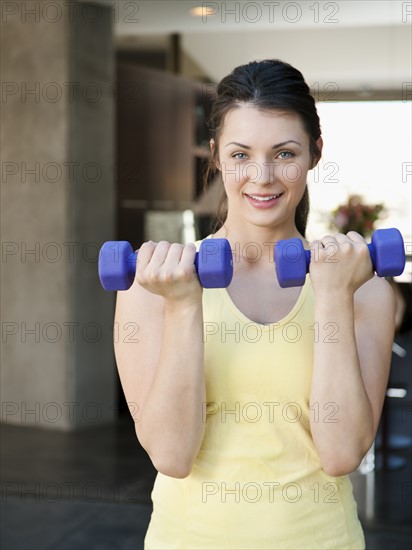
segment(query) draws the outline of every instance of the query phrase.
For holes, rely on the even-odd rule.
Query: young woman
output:
[[[128,344],[120,339],[115,345],[118,368],[127,401],[133,405],[136,434],[158,471],[152,495],[154,508],[145,541],[145,549],[364,549],[364,539],[348,474],[356,469],[374,441],[387,384],[394,329],[394,294],[386,281],[374,276],[366,242],[358,233],[328,235],[310,244],[304,236],[309,207],[306,173],[315,167],[321,156],[322,138],[315,103],[300,71],[276,59],[242,65],[220,81],[210,123],[213,166],[221,172],[224,189],[221,228],[207,238],[228,238],[234,254],[234,277],[228,289],[201,289],[194,267],[196,245],[146,242],[140,247],[134,286],[117,296],[116,320],[120,328],[133,321],[139,325],[139,344]],[[273,245],[280,239],[298,238],[313,251],[309,274],[303,287],[281,289],[276,278],[273,260]]]

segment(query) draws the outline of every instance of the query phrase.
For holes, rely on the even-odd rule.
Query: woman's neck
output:
[[[273,247],[278,240],[297,238],[301,239],[306,244],[304,237],[300,234],[295,225],[291,226],[261,227],[255,225],[247,224],[238,225],[226,220],[222,227],[212,236],[215,238],[225,238],[229,240],[233,253],[239,260],[256,264],[260,259],[268,258],[273,256]]]
[[[228,239],[232,252],[234,262],[238,269],[242,266],[247,269],[265,269],[265,266],[273,270],[273,250],[277,240],[297,238],[306,242],[294,225],[288,228],[278,226],[274,228],[243,224],[241,227],[226,220],[222,227],[212,236],[215,238]]]

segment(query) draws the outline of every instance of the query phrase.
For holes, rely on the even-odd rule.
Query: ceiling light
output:
[[[213,7],[209,5],[210,6],[206,5],[204,6],[200,6],[190,9],[190,14],[193,16],[204,17],[208,17],[216,14],[216,10],[213,10]]]

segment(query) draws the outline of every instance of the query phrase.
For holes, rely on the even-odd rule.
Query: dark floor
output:
[[[21,426],[1,425],[1,463],[2,469],[1,536],[0,545],[2,550],[137,550],[143,548],[143,542],[151,511],[150,494],[155,475],[155,471],[148,457],[138,443],[130,417],[124,417],[114,427],[102,427],[71,434]],[[375,491],[372,509],[368,510],[367,501],[366,476],[355,473],[353,480],[361,520],[365,530],[368,550],[407,550],[412,546],[412,449],[396,451],[397,456],[404,459],[404,465],[398,469],[380,468],[368,476]]]

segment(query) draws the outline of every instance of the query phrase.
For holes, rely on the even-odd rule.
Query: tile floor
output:
[[[151,511],[150,493],[156,473],[148,457],[136,439],[131,419],[124,415],[116,425],[109,427],[99,427],[76,433],[69,434],[36,428],[1,424],[0,429],[1,457],[1,533],[0,548],[6,550],[138,550],[143,548],[143,542]],[[367,476],[356,473],[351,476],[360,516],[366,534],[367,550],[404,550],[412,548],[412,449],[396,452],[405,462],[402,468],[393,470],[380,468]]]

